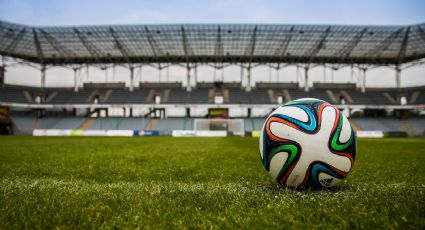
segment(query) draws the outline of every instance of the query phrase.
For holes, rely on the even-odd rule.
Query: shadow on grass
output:
[[[269,183],[269,184],[261,186],[258,190],[263,191],[266,193],[277,193],[275,194],[286,192],[308,193],[312,193],[316,194],[321,193],[333,193],[346,192],[351,190],[353,185],[349,184],[344,184],[339,186],[327,188],[312,188],[314,187],[303,188],[283,187],[276,183]]]

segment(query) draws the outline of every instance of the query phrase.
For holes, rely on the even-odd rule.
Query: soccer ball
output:
[[[326,102],[321,100],[310,98],[304,98],[289,102],[273,111],[266,120],[263,126],[259,142],[260,153],[263,164],[265,168],[278,183],[281,187],[309,188],[308,187],[317,189],[335,187],[345,178],[352,168],[354,163],[356,152],[356,140],[355,133],[347,119],[337,108]]]

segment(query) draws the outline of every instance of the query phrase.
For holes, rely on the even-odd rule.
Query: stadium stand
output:
[[[224,103],[228,104],[250,104],[252,100],[250,96],[251,96],[251,94],[239,88],[231,87],[233,88],[228,88],[229,100],[230,101]]]
[[[171,88],[169,93],[168,100],[162,103],[171,104],[185,104],[189,95],[184,89],[178,88]]]
[[[57,123],[54,124],[50,127],[48,128],[53,129],[75,129],[77,128],[84,122],[85,118],[79,117],[68,117],[64,118],[60,118]],[[44,118],[40,120],[43,120],[47,118]]]
[[[128,96],[126,102],[130,104],[146,104],[147,102],[148,92],[150,92],[146,89],[141,89],[143,90],[136,90],[133,92],[128,94]]]
[[[109,130],[107,129],[116,130],[143,130],[149,122],[149,118],[130,118],[114,117],[111,117],[107,118],[100,118],[94,119],[94,122],[86,129],[91,130]]]
[[[163,119],[138,117],[102,117],[100,118],[93,118],[93,122],[91,122],[89,126],[84,129],[89,130],[157,130],[164,134],[169,134],[174,130],[192,130],[195,118],[177,117],[172,117]],[[391,118],[387,117],[383,118],[369,118],[365,117],[361,118],[358,117],[350,119],[359,126],[360,130],[367,131],[374,131],[405,132],[410,132],[405,126],[406,122],[412,130],[411,136],[423,136],[425,131],[425,117],[415,117],[404,119]],[[55,117],[35,118],[27,116],[17,115],[12,117],[18,134],[31,134],[33,128],[42,129],[78,129],[84,122],[87,119],[83,117]],[[255,117],[251,118],[243,118],[245,131],[249,132],[253,130],[261,130],[264,121],[264,117]]]
[[[390,131],[404,131],[401,124],[401,120],[400,119],[390,118],[353,118],[352,120],[358,124],[362,130],[371,130]]]
[[[90,126],[85,129],[90,130],[144,130],[151,129],[160,131],[164,133],[171,133],[172,130],[189,130],[193,128],[193,119],[189,118],[182,118],[174,117],[163,119],[156,119],[140,117],[138,118],[109,117],[107,118],[97,118],[92,122]],[[68,126],[67,129],[74,129],[79,126]]]
[[[417,136],[424,136],[425,134],[425,117],[414,117],[409,119],[409,122],[414,131],[414,135]]]
[[[15,126],[15,133],[20,134],[28,135],[32,134],[32,130],[33,130],[32,124],[33,124],[35,119],[29,116],[21,116],[17,115],[19,116],[13,116],[12,119]]]
[[[50,95],[53,94],[54,95],[50,101],[44,103],[61,104],[66,104],[74,93],[71,89],[67,89],[69,90],[54,90],[48,91],[48,94],[46,95]]]
[[[94,103],[94,99],[98,96],[99,104],[154,104],[154,95],[158,95],[162,98],[160,104],[213,104],[214,100],[213,95],[218,94],[210,92],[218,92],[212,88],[206,88],[204,87],[195,89],[190,93],[181,88],[160,88],[156,87],[137,89],[132,92],[125,88],[119,89],[83,89],[79,92],[75,92],[70,89],[51,89],[47,90],[42,94],[44,99],[44,104],[90,104]],[[397,97],[398,93],[393,89],[371,89],[364,93],[356,89],[313,89],[308,92],[298,89],[272,88],[257,88],[249,92],[239,88],[225,88],[221,90],[226,92],[228,99],[225,104],[277,104],[277,96],[282,96],[283,102],[288,101],[288,97],[292,99],[309,97],[316,98],[331,102],[335,104],[341,104],[341,98],[344,98],[345,104],[362,105],[399,105]],[[0,89],[0,101],[11,103],[35,103],[37,95],[41,94],[37,91],[32,91],[26,88],[6,87]],[[416,105],[419,104],[425,104],[425,87],[413,89],[407,89],[399,95],[405,95],[408,104]],[[347,99],[344,95],[348,95],[350,100]]]
[[[244,121],[244,127],[246,132],[248,132],[254,130],[261,130],[264,122],[264,118],[245,118]]]
[[[0,101],[3,102],[7,102],[24,103],[28,103],[28,102],[24,95],[24,92],[28,92],[24,89],[16,88],[1,88],[0,91]]]
[[[108,89],[107,91],[106,89],[106,94],[110,95],[106,98],[106,99],[102,101],[102,103],[107,104],[122,104],[126,103],[127,99],[129,95],[129,91],[126,89]]]
[[[239,110],[244,123],[244,131],[260,130],[264,117],[250,117],[254,110],[270,110],[285,102],[300,98],[316,98],[324,100],[350,111],[360,110],[365,117],[356,117],[352,120],[361,130],[405,131],[411,135],[423,134],[423,108],[425,104],[425,86],[402,88],[399,82],[403,65],[415,66],[425,59],[425,49],[422,38],[425,24],[398,26],[291,25],[250,25],[246,24],[222,25],[169,25],[73,26],[40,27],[23,25],[0,21],[0,54],[8,58],[39,65],[41,76],[46,76],[46,68],[52,66],[74,66],[75,85],[71,88],[46,88],[46,77],[41,77],[40,87],[1,85],[0,90],[0,105],[10,110],[17,133],[28,134],[34,129],[141,130],[158,130],[168,134],[173,130],[190,130],[194,128],[194,119],[211,117],[205,113],[217,108],[227,110],[219,115],[227,117],[232,109]],[[130,70],[129,81],[109,83],[79,82],[77,73],[90,65],[122,65]],[[349,67],[353,78],[354,69],[365,74],[357,77],[358,83],[310,83],[309,70],[317,66],[339,68]],[[366,70],[378,66],[394,67],[396,88],[371,88],[359,82],[366,82]],[[305,78],[300,82],[271,82],[271,71],[267,82],[263,76],[258,79],[252,79],[252,68],[263,65],[275,70],[293,66],[297,67],[297,79]],[[179,82],[155,81],[155,76],[143,76],[150,80],[141,81],[141,69],[144,64],[161,70],[176,65],[186,69],[186,78]],[[214,71],[214,82],[199,82],[197,67],[207,65],[218,70],[223,69],[222,79],[218,82]],[[224,68],[231,65],[241,67],[240,81],[228,82],[224,75]],[[135,68],[139,68],[140,76],[139,81],[134,78]],[[181,117],[167,112],[172,109],[178,109]],[[81,31],[91,36],[88,44]],[[183,82],[192,83],[183,86]]]
[[[43,117],[45,118],[41,118],[37,119],[37,124],[38,122],[37,128],[40,129],[76,129],[84,122],[85,118],[79,117]]]
[[[271,104],[272,102],[268,94],[268,90],[267,89],[257,88],[259,89],[255,89],[250,92],[251,102],[254,104]]]
[[[156,124],[157,125],[151,128],[162,131],[170,132],[170,133],[174,130],[186,130],[185,123],[185,118],[169,118],[165,119],[158,119]]]
[[[161,95],[161,104],[184,104],[188,103],[199,104],[214,104],[213,95],[223,95],[226,90],[228,99],[225,104],[277,104],[277,96],[281,96],[284,102],[291,99],[306,97],[312,97],[334,102],[336,104],[341,104],[341,97],[347,104],[358,105],[379,105],[383,106],[396,104],[384,93],[388,93],[390,97],[397,94],[394,89],[371,89],[363,93],[352,87],[340,88],[330,87],[323,89],[319,85],[308,92],[295,88],[268,88],[258,87],[249,92],[237,87],[219,87],[219,91],[216,86],[209,84],[189,92],[178,86],[146,86],[131,92],[125,88],[115,88],[81,89],[78,93],[68,89],[52,89],[46,90],[44,96],[45,104],[90,104],[96,96],[101,104],[154,104],[154,95]],[[182,117],[178,118],[155,119],[139,117],[100,117],[95,119],[84,129],[93,130],[106,130],[110,129],[125,130],[142,130],[147,128],[157,130],[163,133],[170,133],[174,130],[188,130],[193,129],[193,118]],[[37,118],[20,113],[12,116],[15,126],[16,133],[25,134],[30,134],[34,128],[43,129],[78,129],[84,122],[86,118],[82,117],[68,117],[58,116]],[[397,118],[370,118],[366,117],[360,118],[356,117],[351,120],[362,130],[399,131],[405,131],[415,136],[424,134],[424,128],[425,121],[421,116],[402,120]],[[14,103],[36,103],[36,96],[41,94],[37,89],[10,87],[0,88],[0,98],[3,102]],[[406,88],[403,92],[410,103],[425,104],[424,87]],[[261,129],[264,118],[244,118],[245,131],[257,130]],[[106,94],[110,95],[105,99]]]
[[[206,104],[213,103],[213,98],[210,98],[209,92],[213,90],[214,89],[204,88],[203,88],[194,89],[194,90],[188,94],[187,103],[192,104]]]

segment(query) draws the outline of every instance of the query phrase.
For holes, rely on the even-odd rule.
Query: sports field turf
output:
[[[156,229],[185,228],[215,228],[226,229],[233,228],[256,229],[275,228],[279,229],[294,228],[386,228],[425,228],[425,139],[400,139],[360,140],[358,144],[359,149],[354,168],[340,189],[329,191],[296,191],[288,189],[279,189],[263,167],[258,154],[258,138],[182,138],[160,137],[127,138],[61,137],[54,138],[38,137],[0,137],[0,229],[14,229],[29,228],[33,229],[104,228],[149,228]]]

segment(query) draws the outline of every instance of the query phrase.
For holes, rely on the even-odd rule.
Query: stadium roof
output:
[[[425,58],[425,23],[421,24],[401,26],[314,25],[264,24],[175,24],[143,25],[93,26],[72,26],[38,27],[22,25],[0,21],[0,55],[14,57],[41,64],[116,63],[152,63],[156,62],[185,63],[210,62],[259,63],[349,63],[386,65],[391,64],[399,64]]]

